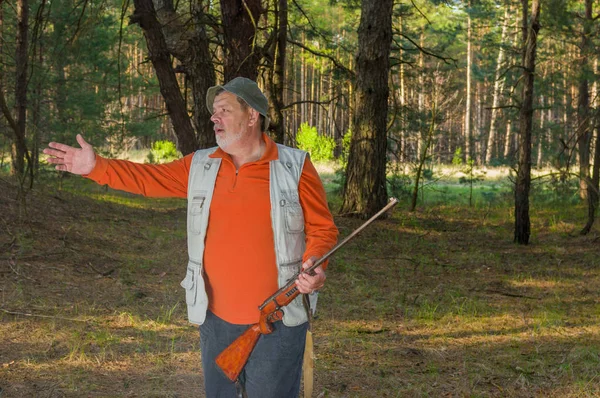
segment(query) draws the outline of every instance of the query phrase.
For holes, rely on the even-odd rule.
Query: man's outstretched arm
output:
[[[189,171],[193,154],[188,155],[182,159],[161,165],[142,164],[124,160],[107,159],[95,154],[93,147],[78,134],[77,140],[82,148],[76,148],[64,144],[52,142],[43,152],[49,156],[48,162],[56,165],[57,170],[66,171],[86,177],[102,185],[107,184],[112,188],[146,196],[159,197],[186,197]]]

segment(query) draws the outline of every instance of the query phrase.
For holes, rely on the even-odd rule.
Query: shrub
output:
[[[333,152],[335,147],[335,143],[333,138],[323,136],[318,134],[317,129],[308,125],[307,123],[302,123],[296,137],[298,148],[309,152],[312,160],[317,161],[333,160]]]
[[[157,141],[153,143],[150,153],[148,155],[148,163],[163,163],[171,161],[179,158],[180,156],[178,152],[174,143],[170,141]]]

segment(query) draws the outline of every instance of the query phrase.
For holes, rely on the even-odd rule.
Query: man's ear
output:
[[[259,123],[260,116],[259,112],[252,108],[250,108],[250,111],[249,126],[253,126],[258,123]]]

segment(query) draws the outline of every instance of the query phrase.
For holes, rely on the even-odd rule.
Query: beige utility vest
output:
[[[281,288],[300,270],[305,249],[304,217],[299,198],[298,186],[307,152],[277,144],[279,158],[270,162],[270,189],[271,217],[278,274],[278,283]],[[188,251],[189,259],[186,276],[181,285],[186,291],[186,299],[189,322],[200,325],[204,322],[208,305],[208,301],[203,276],[203,259],[210,208],[216,179],[222,159],[209,157],[217,148],[198,150],[194,155],[190,169],[188,185],[188,200],[187,223]],[[298,295],[284,310],[283,323],[288,326],[295,326],[308,321],[307,312],[302,302],[302,295]],[[312,310],[316,309],[317,293],[309,295]]]

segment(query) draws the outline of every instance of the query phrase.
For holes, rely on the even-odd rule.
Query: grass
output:
[[[498,192],[493,202],[477,202],[470,207],[464,203],[465,188],[456,181],[444,181],[445,193],[429,190],[415,213],[406,212],[407,200],[396,208],[391,218],[378,221],[336,254],[329,264],[327,285],[319,300],[320,306],[314,326],[316,362],[315,397],[600,397],[600,263],[597,225],[588,236],[577,235],[586,217],[585,207],[540,188],[532,198],[532,243],[525,247],[512,244],[512,202],[501,181],[487,178],[477,192]],[[0,177],[0,385],[2,397],[114,397],[141,396],[148,397],[203,396],[198,331],[186,322],[183,290],[179,287],[186,265],[185,201],[146,199],[104,189],[77,178],[63,179],[61,191],[56,177],[46,177],[28,197],[26,217],[19,218],[14,185]],[[343,237],[362,224],[359,220],[335,217]],[[327,185],[335,191],[335,181],[329,174]]]

